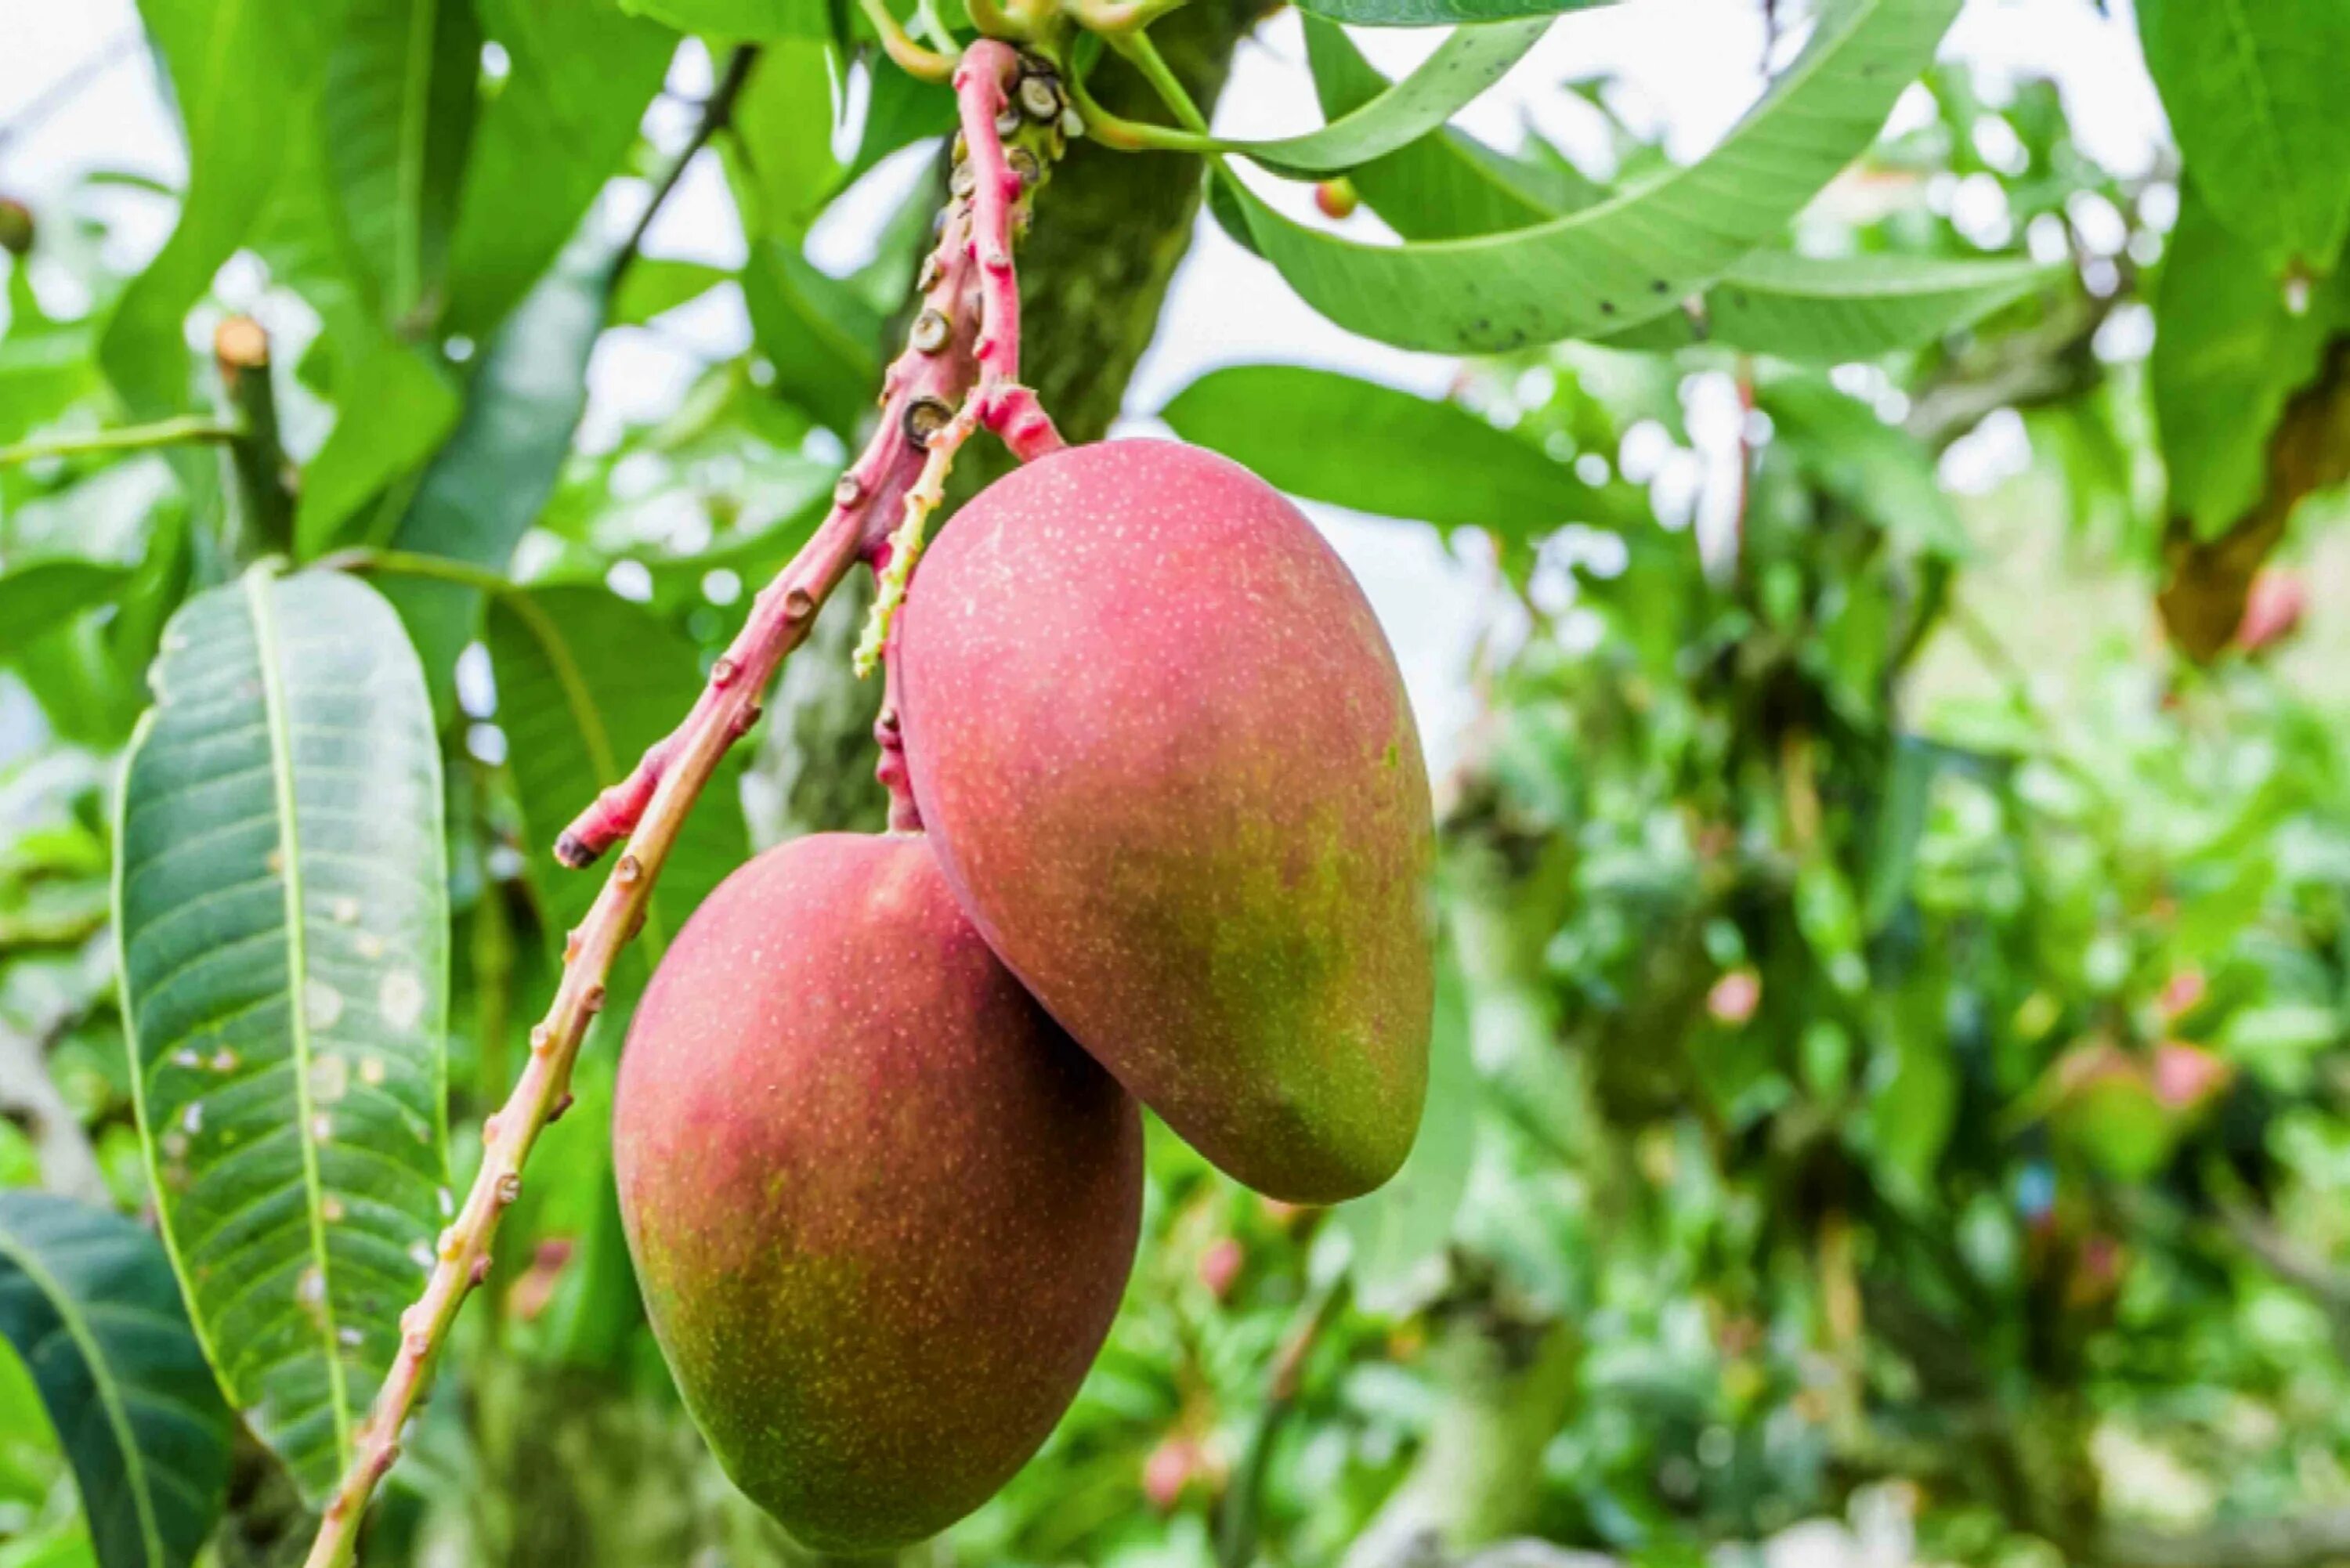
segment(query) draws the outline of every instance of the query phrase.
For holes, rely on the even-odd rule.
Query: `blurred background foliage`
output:
[[[2147,56],[2179,133],[2162,167],[2124,178],[2085,155],[2051,83],[1982,88],[1946,62],[1796,228],[1812,254],[2039,260],[2043,283],[1924,346],[1845,363],[1800,315],[1766,353],[1687,327],[1464,361],[1450,400],[1383,403],[1326,372],[1211,372],[1165,412],[1305,498],[1395,512],[1485,574],[1469,724],[1440,786],[1445,960],[1429,1119],[1399,1179],[1334,1212],[1292,1210],[1238,1189],[1154,1126],[1144,1247],[1111,1343],[1058,1435],[1003,1496],[908,1563],[1172,1568],[1951,1563],[2275,1568],[2350,1560],[2350,923],[2339,482],[2350,462],[2336,254],[2345,200],[2259,186],[2250,154],[2207,132],[2184,5],[2145,5]],[[265,40],[281,81],[204,80],[188,62],[232,8],[147,7],[192,145],[184,192],[95,170],[8,244],[0,446],[213,409],[268,417],[303,475],[297,501],[211,445],[42,457],[0,468],[0,1185],[149,1211],[109,923],[114,780],[170,611],[245,558],[428,553],[504,580],[478,624],[463,584],[388,580],[422,658],[443,734],[453,948],[450,1116],[460,1172],[517,1066],[581,899],[546,854],[555,828],[680,712],[754,592],[814,525],[870,400],[941,177],[880,218],[870,265],[834,277],[806,259],[809,228],[889,154],[940,135],[942,95],[858,64],[856,114],[835,125],[836,40],[771,43],[714,138],[747,239],[739,269],[638,254],[629,216],[677,153],[664,74],[712,90],[727,57],[623,9],[428,0],[442,50],[400,234],[374,232],[352,137],[307,129],[364,108],[369,31],[287,26]],[[377,1564],[761,1565],[796,1561],[705,1458],[644,1324],[614,1205],[605,1139],[621,1006],[589,1043],[576,1111],[548,1134],[369,1542]],[[1073,437],[1108,428],[1196,218],[1197,165],[1082,148],[1045,197],[1027,270],[1035,373]],[[788,673],[738,780],[701,805],[716,862],[797,831],[879,823],[849,601]],[[575,445],[596,340],[719,290],[739,289],[754,331],[660,413]],[[96,1563],[68,1461],[26,1367],[0,1347],[0,1568]],[[241,1436],[210,1564],[298,1561],[308,1521],[277,1461]],[[1612,168],[1534,142],[1506,163],[1526,190],[1593,192],[1661,166],[1661,150],[1615,118]],[[1197,0],[1168,43],[1195,90],[1211,97],[1249,8]],[[113,229],[126,199],[182,209],[162,262],[126,254]],[[1440,232],[1411,182],[1367,171],[1357,183],[1394,231]],[[211,351],[225,319],[263,321],[274,363],[254,369]],[[2327,5],[2276,22],[2322,59]]]

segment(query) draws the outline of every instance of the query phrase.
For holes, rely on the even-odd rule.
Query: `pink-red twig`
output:
[[[995,122],[1027,67],[1009,46],[983,41],[970,49],[955,78],[974,168],[985,160],[995,171],[975,188],[958,176],[959,195],[920,279],[920,306],[906,348],[886,373],[881,425],[837,487],[835,505],[806,545],[756,598],[743,628],[715,665],[678,730],[650,749],[627,779],[607,790],[559,836],[556,853],[567,867],[585,867],[623,838],[629,840],[588,917],[567,944],[565,971],[547,1016],[532,1033],[530,1058],[504,1106],[484,1124],[483,1164],[458,1214],[441,1237],[421,1297],[401,1316],[401,1345],[366,1422],[354,1435],[354,1455],[325,1510],[307,1568],[341,1568],[354,1560],[359,1526],[374,1490],[399,1456],[400,1433],[428,1382],[432,1361],[469,1293],[487,1278],[494,1226],[520,1192],[522,1168],[540,1132],[570,1104],[570,1074],[588,1028],[603,1005],[611,965],[642,922],[648,899],[689,810],[731,746],[760,719],[762,696],[782,660],[805,639],[821,606],[858,561],[886,570],[902,521],[935,506],[952,451],[989,406],[996,407],[1008,441],[1024,456],[1059,445],[1050,422],[1017,386],[1017,289],[1009,257],[1023,207]],[[897,733],[894,683],[880,724],[894,826],[916,826]],[[1038,118],[1021,151],[1032,158],[1058,151],[1058,120]]]

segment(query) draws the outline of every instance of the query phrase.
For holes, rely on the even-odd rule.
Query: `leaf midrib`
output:
[[[87,1364],[128,1475],[148,1561],[160,1568],[167,1562],[149,1493],[144,1459],[136,1444],[109,1365],[105,1360],[89,1328],[55,1276],[4,1229],[0,1229],[0,1258],[18,1267],[48,1301]]]
[[[303,1161],[304,1198],[321,1286],[317,1317],[328,1367],[338,1456],[346,1462],[351,1455],[349,1397],[335,1320],[334,1295],[321,1199],[322,1186],[310,1090],[312,1050],[307,1010],[307,951],[301,853],[296,806],[290,729],[271,589],[275,579],[262,568],[245,576],[243,587],[254,628],[273,763],[273,791],[279,819],[286,898],[289,1039],[294,1057],[298,1143]]]
[[[2308,237],[2302,231],[2302,214],[2292,196],[2293,185],[2282,130],[2262,64],[2258,45],[2243,10],[2243,0],[2218,0],[2223,25],[2230,33],[2246,84],[2245,95],[2257,127],[2262,160],[2270,168],[2272,198],[2279,207],[2294,258],[2303,260]]]

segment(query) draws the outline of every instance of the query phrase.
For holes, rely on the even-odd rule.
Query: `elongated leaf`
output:
[[[883,318],[850,285],[830,277],[783,242],[769,241],[757,245],[743,275],[745,298],[758,346],[775,369],[775,389],[844,437],[850,435],[869,407],[870,389],[879,383]]]
[[[449,324],[461,332],[484,336],[521,300],[560,253],[636,138],[639,119],[663,78],[677,40],[669,30],[607,6],[567,0],[481,0],[486,31],[507,53],[510,73],[481,117],[463,178],[456,230],[452,242]]]
[[[1451,526],[1476,524],[1508,537],[1533,537],[1575,520],[1619,525],[1630,518],[1625,497],[1587,485],[1567,466],[1460,407],[1328,371],[1293,366],[1257,365],[1211,370],[1179,393],[1161,414],[1183,439],[1231,456],[1289,493],[1371,513]]]
[[[2295,267],[2320,275],[2333,270],[2350,224],[2350,123],[2340,104],[2340,63],[2350,55],[2350,10],[2332,0],[2141,0],[2138,16],[2145,53],[2184,158],[2188,179],[2222,223],[2262,254],[2273,275]]]
[[[1312,176],[1350,170],[1373,161],[1437,130],[1507,73],[1547,31],[1552,18],[1546,15],[1526,19],[1457,28],[1417,70],[1314,131],[1273,140],[1224,142],[1223,149],[1284,172]]]
[[[1846,0],[1820,16],[1807,47],[1756,107],[1707,158],[1581,212],[1526,230],[1480,238],[1387,246],[1361,244],[1289,221],[1222,171],[1258,248],[1309,304],[1343,327],[1400,347],[1444,351],[1497,351],[1573,337],[1605,335],[1662,315],[1710,284],[1774,234],[1874,138],[1900,91],[1929,62],[1959,0]]]
[[[153,1235],[126,1218],[41,1192],[0,1191],[0,1333],[28,1367],[77,1478],[99,1568],[182,1568],[201,1551],[224,1506],[229,1467],[231,1418],[189,1323],[163,1248]]]
[[[393,536],[394,546],[502,572],[550,493],[585,407],[587,365],[608,310],[612,247],[592,231],[573,243],[563,260],[497,333],[476,372],[457,430],[430,465]],[[402,580],[386,585],[415,641],[438,707],[444,707],[452,688],[454,658],[472,635],[482,607],[477,591],[455,584]]]
[[[385,320],[406,322],[442,284],[464,158],[473,124],[483,39],[470,0],[343,0],[344,25],[328,55],[321,120],[333,191],[358,263]]]
[[[447,1199],[444,1105],[447,913],[439,750],[418,664],[388,606],[362,583],[326,573],[277,580],[258,573],[191,600],[173,619],[153,676],[156,701],[129,754],[120,800],[115,910],[140,1128],[159,1212],[191,1310],[227,1395],[315,1501],[351,1456],[352,1433],[398,1347],[398,1314],[421,1285]]]
[[[168,70],[187,140],[191,178],[172,236],[120,301],[101,343],[100,361],[135,414],[150,415],[180,408],[188,399],[189,356],[182,325],[187,311],[258,219],[278,174],[287,141],[315,105],[327,37],[325,11],[305,0],[142,0],[140,16]],[[265,91],[253,75],[259,61],[268,61]]]
[[[684,31],[729,40],[754,41],[784,38],[827,39],[830,35],[829,18],[824,0],[621,0],[621,8]]]
[[[1756,252],[1737,263],[1703,297],[1696,313],[1674,311],[1604,339],[1611,347],[1667,350],[1702,342],[1823,365],[1861,360],[1931,342],[2058,278],[2064,269],[2020,257],[1980,259],[1869,254],[1824,259],[1769,249]]]
[[[1614,0],[1307,0],[1300,7],[1310,15],[1337,22],[1379,26],[1422,26],[1496,22],[1517,18],[1547,17],[1611,4]]]
[[[0,661],[42,635],[120,593],[132,576],[132,568],[112,563],[72,557],[31,560],[0,569]]]
[[[545,906],[546,928],[555,942],[583,919],[599,889],[600,878],[565,871],[553,859],[555,839],[598,787],[622,778],[691,705],[702,682],[693,644],[644,609],[598,587],[556,586],[503,593],[492,600],[485,630],[526,838],[526,864]],[[619,1018],[684,920],[720,880],[750,857],[749,835],[739,795],[739,764],[729,763],[693,807],[654,892],[640,939],[616,973],[610,1011]]]
[[[629,268],[614,294],[611,308],[612,326],[640,326],[674,308],[691,302],[734,277],[733,272],[704,263],[640,256]]]
[[[2251,506],[2264,487],[2267,441],[2289,397],[2316,373],[2321,348],[2346,313],[2339,286],[2318,287],[2305,311],[2294,314],[2270,276],[2259,250],[2227,229],[2194,187],[2186,192],[2164,265],[2157,300],[2159,328],[2148,369],[2160,449],[2169,474],[2171,512],[2189,518],[2199,538],[2222,533]]]
[[[1461,238],[1528,227],[1591,204],[1605,194],[1598,187],[1553,170],[1538,169],[1507,158],[1455,128],[1445,127],[1353,170],[1348,176],[1364,202],[1404,240],[1418,241]],[[1380,99],[1391,87],[1339,26],[1308,14],[1304,27],[1310,67],[1323,113],[1334,124]]]
[[[754,239],[770,239],[795,249],[840,183],[843,167],[831,152],[831,78],[835,64],[829,46],[817,39],[788,39],[764,47],[745,80],[733,116],[734,133],[725,140],[731,175],[745,228]]]
[[[460,416],[461,403],[446,375],[423,351],[407,347],[381,332],[358,329],[355,359],[337,379],[341,401],[333,431],[305,469],[296,519],[296,547],[308,558],[337,544],[345,524],[379,494],[422,464],[449,437]]]

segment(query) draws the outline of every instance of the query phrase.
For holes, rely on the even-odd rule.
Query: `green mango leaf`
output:
[[[2331,0],[2142,0],[2137,16],[2146,57],[2185,161],[2187,179],[2224,226],[2257,252],[2273,276],[2293,270],[2320,275],[2332,272],[2350,229],[2350,123],[2340,104],[2339,63],[2350,55],[2350,10]]]
[[[591,225],[492,339],[472,382],[456,431],[428,467],[390,542],[397,550],[447,558],[496,572],[505,571],[515,547],[551,494],[586,404],[586,372],[608,306],[613,248]],[[472,637],[482,607],[479,590],[454,583],[398,578],[385,587],[413,638],[438,709],[448,706],[456,655]]]
[[[137,1110],[151,1185],[183,1290],[224,1391],[315,1502],[351,1459],[354,1432],[399,1345],[398,1315],[421,1287],[449,1202],[444,1099],[448,903],[439,747],[418,663],[389,607],[363,583],[329,573],[276,579],[258,572],[190,600],[172,619],[152,680],[156,701],[130,747],[120,802],[115,912]]]
[[[1844,0],[1823,14],[1804,51],[1712,153],[1583,211],[1507,234],[1390,246],[1362,244],[1287,220],[1222,169],[1219,172],[1259,250],[1309,304],[1342,327],[1396,346],[1446,352],[1500,351],[1576,337],[1604,336],[1671,311],[1778,232],[1841,168],[1871,142],[1900,92],[1928,63],[1958,7],[1958,0]]]
[[[134,415],[149,417],[183,408],[190,397],[190,358],[182,325],[188,311],[258,220],[279,174],[286,146],[310,120],[328,42],[328,12],[306,0],[142,0],[139,10],[149,37],[166,66],[186,137],[190,176],[177,226],[161,252],[122,295],[100,342],[100,362]],[[213,472],[203,454],[183,454],[183,472]],[[267,61],[265,86],[255,78],[258,61]]]
[[[1808,481],[1880,526],[1908,548],[1961,560],[1970,552],[1965,524],[1938,477],[1933,453],[1899,427],[1886,423],[1872,407],[1839,390],[1815,372],[1774,374],[1759,379],[1756,405],[1769,415]]]
[[[1593,203],[1604,194],[1600,187],[1561,170],[1530,165],[1509,158],[1449,125],[1353,169],[1348,177],[1363,202],[1406,241],[1452,239],[1528,227]],[[1323,114],[1335,124],[1380,100],[1392,88],[1388,79],[1372,66],[1341,27],[1308,14],[1304,20],[1308,59]]]
[[[568,0],[480,0],[485,30],[508,54],[509,74],[480,117],[464,175],[451,255],[449,326],[461,332],[484,337],[515,307],[564,251],[593,201],[636,140],[640,119],[662,81],[678,40],[670,30],[608,6]]]
[[[875,70],[870,80],[870,96],[858,151],[840,177],[843,186],[857,180],[890,154],[926,138],[945,136],[956,128],[957,112],[951,89],[942,84],[926,83],[900,70]]]
[[[1521,18],[1545,18],[1613,4],[1615,0],[1305,0],[1300,8],[1309,15],[1336,22],[1377,26],[1424,26],[1498,22]]]
[[[320,118],[332,193],[350,241],[350,253],[383,321],[407,323],[438,296],[442,286],[465,155],[473,127],[482,55],[482,34],[470,0],[344,0],[343,26],[328,57]]]
[[[850,438],[869,409],[872,391],[880,376],[884,317],[851,285],[823,273],[790,244],[770,240],[755,245],[742,277],[757,347],[775,367],[775,390],[841,435]]]
[[[304,470],[296,514],[296,548],[306,558],[322,553],[338,542],[345,525],[380,494],[426,462],[450,436],[461,414],[461,401],[447,375],[424,351],[406,346],[381,332],[360,329],[354,334],[359,345],[353,362],[337,379],[341,401],[334,429]]]
[[[599,587],[581,585],[515,589],[494,597],[485,631],[525,835],[525,865],[544,909],[546,930],[558,951],[566,932],[584,921],[602,879],[565,870],[553,859],[555,839],[598,790],[624,777],[691,706],[704,681],[693,643],[650,612]],[[651,898],[641,936],[615,971],[608,1013],[622,1020],[650,970],[701,900],[752,853],[739,792],[740,761],[732,755],[688,817]]]
[[[2169,242],[2156,301],[2159,328],[2147,368],[2159,444],[2169,479],[2170,512],[2189,519],[2199,538],[2215,538],[2251,507],[2265,487],[2268,439],[2291,395],[2315,376],[2324,342],[2346,315],[2343,289],[2320,287],[2304,311],[2293,313],[2254,248],[2229,230],[2192,187],[2183,194],[2178,222]]]
[[[734,273],[708,264],[639,255],[628,267],[613,295],[609,324],[616,326],[642,326],[669,311],[698,299],[718,286],[733,279]]]
[[[829,45],[816,39],[793,39],[764,47],[742,88],[733,115],[733,133],[723,143],[743,224],[753,238],[776,240],[795,249],[841,183],[842,167],[831,151],[833,56]]]
[[[57,557],[30,560],[0,568],[0,660],[5,660],[48,631],[118,595],[134,576],[133,567],[79,557]]]
[[[1547,31],[1553,17],[1545,14],[1528,19],[1456,28],[1413,73],[1312,132],[1271,140],[1222,142],[1219,146],[1279,171],[1310,177],[1353,169],[1373,161],[1435,131],[1507,73]]]
[[[1742,258],[1705,295],[1696,311],[1673,311],[1601,340],[1612,347],[1664,351],[1700,343],[1825,365],[1862,360],[1932,342],[2063,276],[2065,269],[2020,257],[1973,259],[1879,254],[1824,258],[1765,249]]]
[[[620,0],[621,10],[654,20],[679,30],[733,41],[759,41],[787,38],[826,40],[831,36],[829,16],[823,0]]]
[[[1535,537],[1575,520],[1621,527],[1635,513],[1626,494],[1595,488],[1533,445],[1492,426],[1463,408],[1332,372],[1295,366],[1257,365],[1215,369],[1186,387],[1160,414],[1182,439],[1230,456],[1289,493],[1369,513],[1430,523],[1444,528],[1474,524],[1506,537]]]
[[[180,1568],[193,1562],[223,1511],[229,1472],[231,1418],[188,1321],[166,1254],[153,1235],[129,1219],[43,1192],[0,1190],[0,1334],[27,1367],[75,1473],[99,1568]]]

